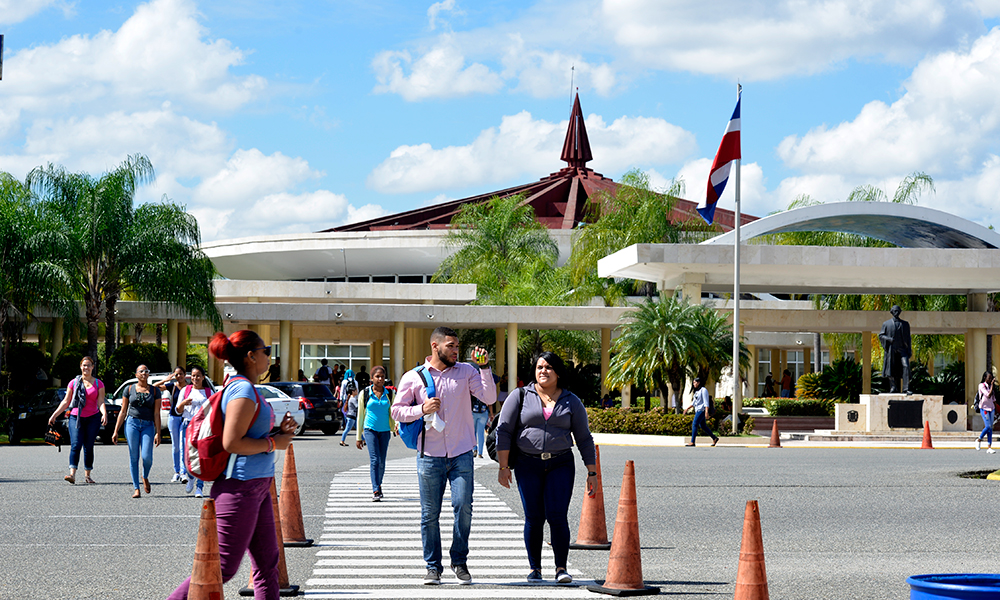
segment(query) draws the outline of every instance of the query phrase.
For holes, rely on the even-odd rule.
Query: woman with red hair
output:
[[[228,361],[238,372],[226,382],[221,405],[224,416],[223,448],[231,454],[228,470],[212,486],[210,495],[215,501],[221,570],[224,582],[232,578],[238,571],[243,555],[249,551],[254,567],[252,577],[255,586],[259,586],[257,598],[279,599],[278,568],[278,547],[269,488],[274,476],[274,451],[286,449],[291,443],[297,424],[286,412],[278,434],[270,435],[275,418],[269,404],[257,394],[253,384],[270,366],[270,349],[254,331],[242,330],[228,336],[217,332],[210,342],[208,350],[214,356]],[[190,581],[189,577],[169,596],[169,600],[186,600]]]

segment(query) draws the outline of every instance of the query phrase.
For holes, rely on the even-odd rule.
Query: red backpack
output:
[[[185,449],[185,460],[188,474],[204,481],[215,481],[225,473],[231,454],[223,448],[223,429],[225,418],[222,409],[224,386],[213,394],[198,410],[192,418],[188,427]],[[251,423],[255,422],[260,412],[262,400],[257,396],[257,408]],[[227,380],[226,385],[238,377],[247,380],[242,376],[233,376]]]

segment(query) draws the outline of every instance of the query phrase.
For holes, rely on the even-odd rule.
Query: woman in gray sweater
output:
[[[575,474],[574,462],[571,451],[575,441],[588,472],[586,482],[587,494],[593,496],[596,483],[596,451],[589,428],[587,412],[578,396],[560,386],[565,370],[562,360],[552,352],[542,352],[533,361],[534,382],[510,393],[504,402],[497,430],[497,453],[500,466],[498,482],[505,487],[510,488],[513,467],[525,514],[524,538],[531,571],[526,579],[530,582],[542,582],[541,557],[544,524],[548,520],[556,570],[556,581],[569,584],[573,579],[566,570],[570,536],[568,512]]]

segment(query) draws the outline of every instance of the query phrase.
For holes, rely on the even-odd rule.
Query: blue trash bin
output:
[[[958,599],[963,600],[994,600],[1000,597],[1000,574],[928,574],[908,577],[906,581],[911,586],[910,599],[916,600]]]

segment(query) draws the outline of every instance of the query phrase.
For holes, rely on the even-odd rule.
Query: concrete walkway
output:
[[[859,440],[845,441],[792,439],[802,437],[801,432],[781,433],[781,447],[828,448],[908,448],[921,449],[922,435],[917,435],[911,440],[899,441]],[[674,447],[682,447],[690,440],[690,436],[666,436],[596,433],[593,436],[597,444],[607,446]],[[716,448],[735,447],[768,448],[770,440],[769,436],[741,436],[739,437],[721,437]],[[969,432],[969,437],[960,440],[950,439],[935,439],[932,433],[932,442],[935,449],[975,449],[974,433]],[[697,447],[711,447],[711,437],[699,436],[696,440]],[[1000,438],[996,442],[996,448],[1000,453]],[[982,452],[986,452],[986,444],[984,439]]]

